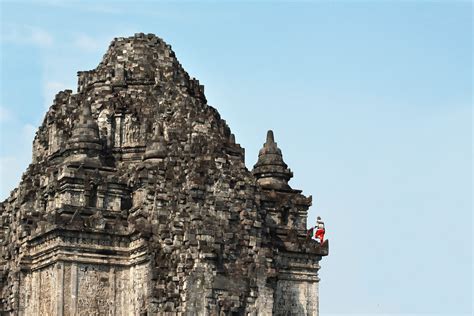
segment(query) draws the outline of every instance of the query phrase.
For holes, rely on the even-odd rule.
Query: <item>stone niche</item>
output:
[[[132,236],[108,236],[104,238],[103,234],[89,234],[80,233],[73,236],[69,230],[66,234],[57,230],[53,230],[40,238],[30,240],[30,253],[25,258],[25,268],[22,272],[20,282],[22,289],[19,302],[18,315],[78,315],[82,316],[99,315],[140,315],[144,310],[144,304],[148,291],[148,285],[149,263],[147,259],[147,252],[141,239],[136,239]]]

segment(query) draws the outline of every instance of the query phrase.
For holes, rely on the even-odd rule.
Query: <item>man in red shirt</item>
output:
[[[318,216],[317,219],[317,225],[313,228],[316,228],[317,229],[314,236],[316,238],[314,239],[319,239],[319,242],[322,244],[324,242],[324,238],[325,230],[324,222],[322,221],[320,216]]]

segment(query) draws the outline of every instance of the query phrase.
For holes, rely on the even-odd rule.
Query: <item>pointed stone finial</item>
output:
[[[274,135],[272,130],[268,130],[267,133],[266,144],[270,144],[274,143]]]
[[[259,153],[258,161],[257,161],[252,172],[257,179],[257,182],[264,188],[279,190],[291,190],[288,182],[293,175],[291,171],[283,160],[281,151],[274,140],[274,135],[272,130],[268,130],[266,141]]]

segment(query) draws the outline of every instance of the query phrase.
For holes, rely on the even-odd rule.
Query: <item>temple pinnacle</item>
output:
[[[272,130],[268,130],[266,141],[259,153],[258,161],[257,161],[252,172],[257,179],[257,182],[264,188],[287,191],[285,190],[291,190],[288,182],[293,175],[291,171],[283,160],[281,151],[274,140],[274,135]]]
[[[267,133],[266,144],[269,144],[274,143],[274,135],[272,130],[268,130]]]

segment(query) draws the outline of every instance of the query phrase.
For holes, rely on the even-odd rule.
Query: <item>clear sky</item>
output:
[[[472,239],[472,5],[470,1],[258,2],[162,2],[46,1],[38,2],[1,2],[0,198],[5,198],[16,185],[30,160],[32,138],[55,94],[63,88],[76,89],[76,72],[96,67],[114,36],[132,36],[135,32],[154,33],[171,44],[184,68],[204,84],[209,104],[217,108],[245,149],[247,167],[252,168],[268,128],[272,129],[286,161],[296,176],[290,183],[315,199],[309,217],[311,223],[319,213],[325,220],[330,241],[330,255],[321,262],[320,315],[418,314],[471,315],[473,298]]]

